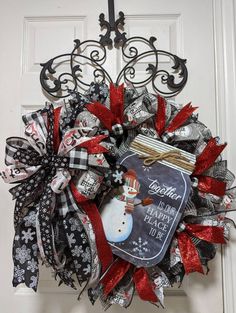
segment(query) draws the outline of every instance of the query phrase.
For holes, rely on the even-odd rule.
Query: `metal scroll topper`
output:
[[[125,17],[123,12],[119,12],[119,18],[115,21],[114,4],[114,0],[108,0],[109,16],[109,22],[105,20],[105,16],[102,12],[99,17],[100,26],[103,32],[105,28],[105,33],[100,35],[100,40],[86,40],[81,42],[79,39],[74,40],[75,45],[72,52],[56,56],[44,63],[40,64],[42,68],[40,75],[40,82],[46,93],[54,98],[65,98],[76,92],[82,95],[86,89],[90,86],[91,81],[98,82],[119,84],[123,82],[134,87],[150,87],[154,92],[166,97],[172,97],[178,94],[184,87],[187,81],[188,73],[186,66],[186,59],[181,58],[176,55],[166,51],[157,49],[155,45],[156,37],[145,38],[140,36],[129,37],[127,40],[126,33],[122,31],[124,25]],[[109,61],[108,54],[110,49],[116,47],[122,55],[122,66],[115,80],[112,79],[105,66],[106,61]],[[112,32],[115,33],[113,41],[111,37]]]

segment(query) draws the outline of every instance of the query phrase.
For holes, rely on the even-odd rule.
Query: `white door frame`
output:
[[[229,144],[224,155],[232,172],[236,173],[236,165],[233,156],[236,156],[236,147],[233,141],[236,128],[234,119],[236,119],[236,69],[235,65],[236,47],[236,20],[236,0],[212,0],[213,9],[215,56],[215,70],[216,110],[217,132],[221,138]],[[231,233],[232,239],[231,244],[222,249],[222,263],[223,293],[224,313],[236,313],[236,299],[235,295],[236,285],[236,267],[233,261],[236,257],[236,236],[234,228]],[[233,213],[228,215],[236,220],[236,214]]]

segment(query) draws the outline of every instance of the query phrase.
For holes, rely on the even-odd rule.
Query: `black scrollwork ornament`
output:
[[[157,49],[155,45],[156,37],[145,38],[140,36],[129,37],[127,40],[126,33],[120,30],[124,25],[125,16],[123,12],[119,12],[119,17],[115,22],[113,14],[109,14],[110,18],[108,23],[104,14],[100,14],[99,18],[101,29],[105,29],[105,34],[100,34],[100,40],[86,40],[82,42],[78,39],[74,40],[75,44],[74,48],[71,53],[59,55],[41,64],[42,68],[40,75],[40,82],[44,90],[51,96],[55,98],[65,98],[69,96],[74,92],[82,94],[84,89],[91,85],[91,80],[95,82],[114,83],[118,85],[123,82],[136,87],[150,87],[155,92],[166,97],[172,97],[176,95],[183,89],[186,84],[188,76],[188,72],[186,66],[186,59],[181,58],[176,55],[166,51]],[[105,63],[107,61],[107,51],[113,46],[120,50],[122,55],[123,65],[115,80],[112,79],[105,67]],[[91,67],[93,79],[89,75],[89,81],[85,79],[85,67]],[[168,71],[160,60],[160,57],[168,59],[168,65],[170,62],[171,66]],[[67,65],[68,70],[65,71],[61,64]],[[111,38],[111,32],[115,33],[114,39]],[[109,12],[113,12],[114,8],[109,8]],[[146,66],[141,71],[140,76],[140,67]]]

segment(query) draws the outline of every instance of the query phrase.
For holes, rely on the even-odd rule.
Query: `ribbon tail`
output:
[[[156,115],[155,126],[156,130],[160,137],[164,132],[165,130],[166,116],[165,118],[166,112],[166,102],[164,98],[159,95],[157,96],[158,106],[158,107]]]
[[[224,229],[223,227],[213,226],[207,226],[199,224],[186,224],[186,231],[190,233],[192,235],[202,240],[204,240],[211,243],[221,244],[225,244],[226,242],[224,236]]]
[[[116,118],[114,114],[107,108],[105,106],[98,102],[94,103],[88,104],[86,106],[87,110],[98,118],[102,123],[109,131],[112,131],[112,125],[116,123]]]
[[[16,228],[18,226],[17,225],[21,223],[22,219],[25,215],[25,207],[26,207],[31,203],[37,199],[39,195],[42,190],[42,182],[40,182],[44,179],[45,175],[44,170],[40,170],[32,176],[34,183],[30,185],[27,181],[20,184],[10,189],[9,191],[12,195],[14,200],[15,198],[16,200],[15,204],[14,217],[14,224]]]
[[[186,274],[188,274],[192,272],[198,272],[204,274],[204,273],[198,252],[190,237],[187,233],[183,232],[177,234],[177,236],[179,249]]]
[[[123,122],[124,103],[124,84],[121,84],[121,85],[117,87],[112,83],[110,85],[110,109],[111,111],[118,120],[121,125]]]
[[[53,240],[54,236],[52,232],[51,217],[54,206],[55,196],[49,184],[48,184],[43,193],[48,196],[44,200],[40,199],[38,206],[37,220],[36,224],[37,234],[38,235],[40,252],[42,258],[45,263],[51,265],[55,269],[57,268],[57,264],[54,253],[53,249],[54,245],[54,241]]]
[[[217,158],[221,153],[223,151],[227,144],[218,145],[215,138],[211,138],[202,152],[197,158],[195,166],[195,169],[192,175],[194,176],[199,175],[200,175],[209,168],[211,167]]]
[[[54,152],[54,135],[58,136],[57,135],[58,129],[56,129],[54,124],[55,120],[55,117],[58,117],[56,113],[54,116],[54,108],[52,104],[49,104],[47,108],[47,126],[48,132],[46,140],[46,149],[48,154],[53,154]]]
[[[103,278],[102,277],[101,283],[103,286],[104,287],[103,292],[106,297],[115,287],[121,280],[130,268],[131,264],[128,262],[122,259],[117,259],[111,266]]]
[[[214,194],[215,195],[221,197],[225,195],[226,187],[226,182],[220,181],[212,177],[204,176],[199,176],[198,179],[198,189],[203,192],[208,193]]]
[[[170,123],[167,129],[166,128],[166,132],[173,132],[183,124],[191,115],[197,108],[198,107],[192,107],[190,102],[189,104],[185,105],[177,114]]]
[[[148,275],[146,271],[142,266],[141,268],[137,268],[134,273],[133,278],[135,285],[137,291],[140,298],[145,301],[156,302],[158,302],[158,299],[154,291]]]
[[[78,216],[76,212],[68,212],[64,220],[63,225],[64,230],[67,240],[68,246],[73,257],[74,267],[78,282],[81,284],[84,282],[89,280],[91,276],[91,270],[87,270],[91,268],[92,258],[91,248],[90,247],[88,237],[86,233],[83,225]],[[75,228],[73,232],[71,230],[71,226],[74,222],[76,224],[80,226]],[[83,251],[87,256],[84,260],[81,252]],[[78,264],[82,266],[78,268]],[[73,235],[73,241],[71,239]]]
[[[88,216],[92,224],[95,234],[95,238],[98,252],[98,256],[101,262],[102,268],[102,273],[104,273],[110,265],[112,263],[113,257],[111,249],[107,241],[103,227],[103,226],[100,214],[97,207],[94,202],[88,201],[81,202],[81,195],[77,190],[74,184],[72,182],[70,185],[72,193],[75,199],[79,205],[84,211]],[[82,201],[84,197],[82,196]]]
[[[53,137],[53,142],[54,152],[57,153],[60,145],[60,115],[62,107],[57,107],[59,108],[54,109],[53,113],[54,115],[54,120]]]
[[[27,227],[28,216],[32,217],[34,213],[33,211],[29,211],[29,213],[25,216],[25,220],[20,224],[18,226],[16,230],[13,245],[13,254],[14,270],[13,281],[12,281],[14,288],[21,283],[25,283],[26,286],[33,289],[35,291],[37,291],[38,280],[39,276],[38,255],[37,239],[35,226],[30,223]]]
[[[38,211],[36,225],[38,244],[41,256],[45,263],[51,266],[55,272],[66,285],[71,287],[75,289],[74,281],[71,276],[70,271],[65,268],[65,266],[60,263],[55,246],[54,239],[54,232],[53,227],[51,221],[55,205],[55,195],[51,188],[50,184],[51,180],[51,177],[48,177],[48,181],[46,182],[46,186],[44,190],[44,195],[46,196],[46,200],[42,197],[39,202],[38,207]]]

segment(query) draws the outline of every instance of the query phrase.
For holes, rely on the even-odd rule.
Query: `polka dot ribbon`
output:
[[[69,158],[61,156],[55,154],[53,137],[54,129],[54,108],[50,104],[47,108],[47,124],[46,145],[46,153],[42,155],[22,138],[9,138],[7,142],[7,149],[6,164],[12,166],[12,172],[19,180],[20,184],[10,189],[10,191],[16,201],[14,219],[16,229],[23,219],[28,206],[34,203],[37,217],[36,229],[37,233],[38,244],[41,256],[44,262],[52,267],[55,272],[65,284],[73,287],[73,280],[69,274],[61,265],[55,250],[53,225],[51,223],[52,216],[55,208],[56,200],[56,196],[50,185],[58,169],[69,169]],[[8,172],[4,173],[7,178],[10,170],[8,167]],[[25,179],[21,182],[23,177],[25,173]],[[18,168],[18,177],[16,170]]]

